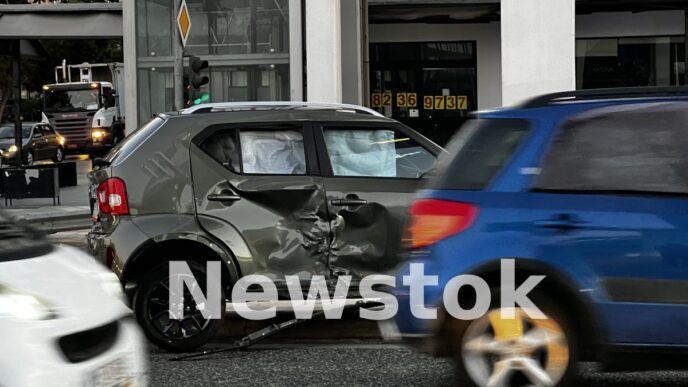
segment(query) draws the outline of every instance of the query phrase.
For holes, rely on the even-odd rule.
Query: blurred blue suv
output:
[[[385,337],[402,338],[425,350],[455,357],[460,385],[521,386],[575,385],[577,361],[587,360],[601,362],[607,371],[688,367],[688,175],[688,87],[604,89],[557,93],[538,97],[518,107],[476,113],[449,145],[449,154],[441,160],[426,186],[412,206],[408,237],[409,262],[399,271],[395,291],[400,307],[395,318],[380,325]],[[443,306],[443,292],[449,280],[463,274],[474,274],[485,280],[492,291],[491,306],[484,316],[470,321],[453,318]],[[514,259],[516,286],[535,274],[546,276],[527,296],[548,318],[535,320],[517,306],[514,319],[505,319],[500,312],[500,260]],[[423,263],[425,275],[438,277],[437,286],[424,286],[424,304],[437,310],[437,319],[418,319],[410,309],[409,286],[401,286],[413,263]],[[479,295],[468,286],[456,292],[460,305],[470,310]]]

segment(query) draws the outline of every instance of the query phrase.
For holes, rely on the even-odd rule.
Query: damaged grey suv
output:
[[[88,236],[91,252],[120,277],[136,315],[148,338],[155,344],[170,351],[187,351],[200,346],[213,337],[222,321],[204,319],[190,296],[181,320],[168,319],[168,261],[186,261],[203,289],[207,261],[221,261],[225,300],[231,293],[232,284],[242,276],[259,273],[272,279],[282,294],[286,294],[285,275],[297,275],[307,284],[315,274],[336,282],[337,276],[350,275],[355,279],[391,270],[399,263],[397,251],[407,207],[423,175],[431,169],[441,148],[413,130],[374,111],[359,106],[285,102],[265,103],[224,103],[200,105],[180,112],[160,115],[128,137],[100,161],[89,175],[94,224]]]

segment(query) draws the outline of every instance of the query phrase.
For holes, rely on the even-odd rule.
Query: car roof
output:
[[[479,118],[529,118],[547,116],[553,118],[565,116],[575,113],[593,109],[616,105],[684,101],[688,101],[688,87],[681,86],[673,87],[636,87],[605,89],[591,89],[547,94],[533,98],[520,105],[504,108],[477,112],[473,115]]]
[[[197,110],[193,112],[181,112],[167,113],[164,115],[172,119],[178,118],[211,120],[214,121],[218,120],[237,123],[246,122],[314,121],[327,122],[363,122],[396,123],[398,122],[379,114],[374,114],[346,109],[317,108],[307,107],[280,107],[261,106],[257,107],[236,109],[224,109],[214,110],[210,109],[202,110]]]

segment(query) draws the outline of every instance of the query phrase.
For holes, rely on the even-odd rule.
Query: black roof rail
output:
[[[647,97],[669,97],[683,95],[688,96],[688,86],[672,86],[670,87],[626,87],[618,88],[590,89],[552,93],[539,96],[525,102],[521,107],[524,108],[532,108],[548,106],[553,103],[562,102],[587,100],[604,99],[638,98]]]

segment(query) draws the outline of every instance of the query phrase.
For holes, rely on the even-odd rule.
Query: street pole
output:
[[[13,98],[14,96],[13,108],[15,128],[15,135],[16,157],[15,159],[17,168],[21,168],[23,159],[22,144],[22,128],[21,105],[21,73],[20,69],[21,57],[20,41],[18,38],[14,43],[14,49],[13,64],[12,68],[13,72]]]
[[[184,108],[183,85],[183,50],[181,38],[178,33],[175,32],[173,40],[174,68],[173,66],[174,86],[174,102],[176,111]],[[174,13],[175,17],[179,14],[180,6],[180,0],[174,0]]]

